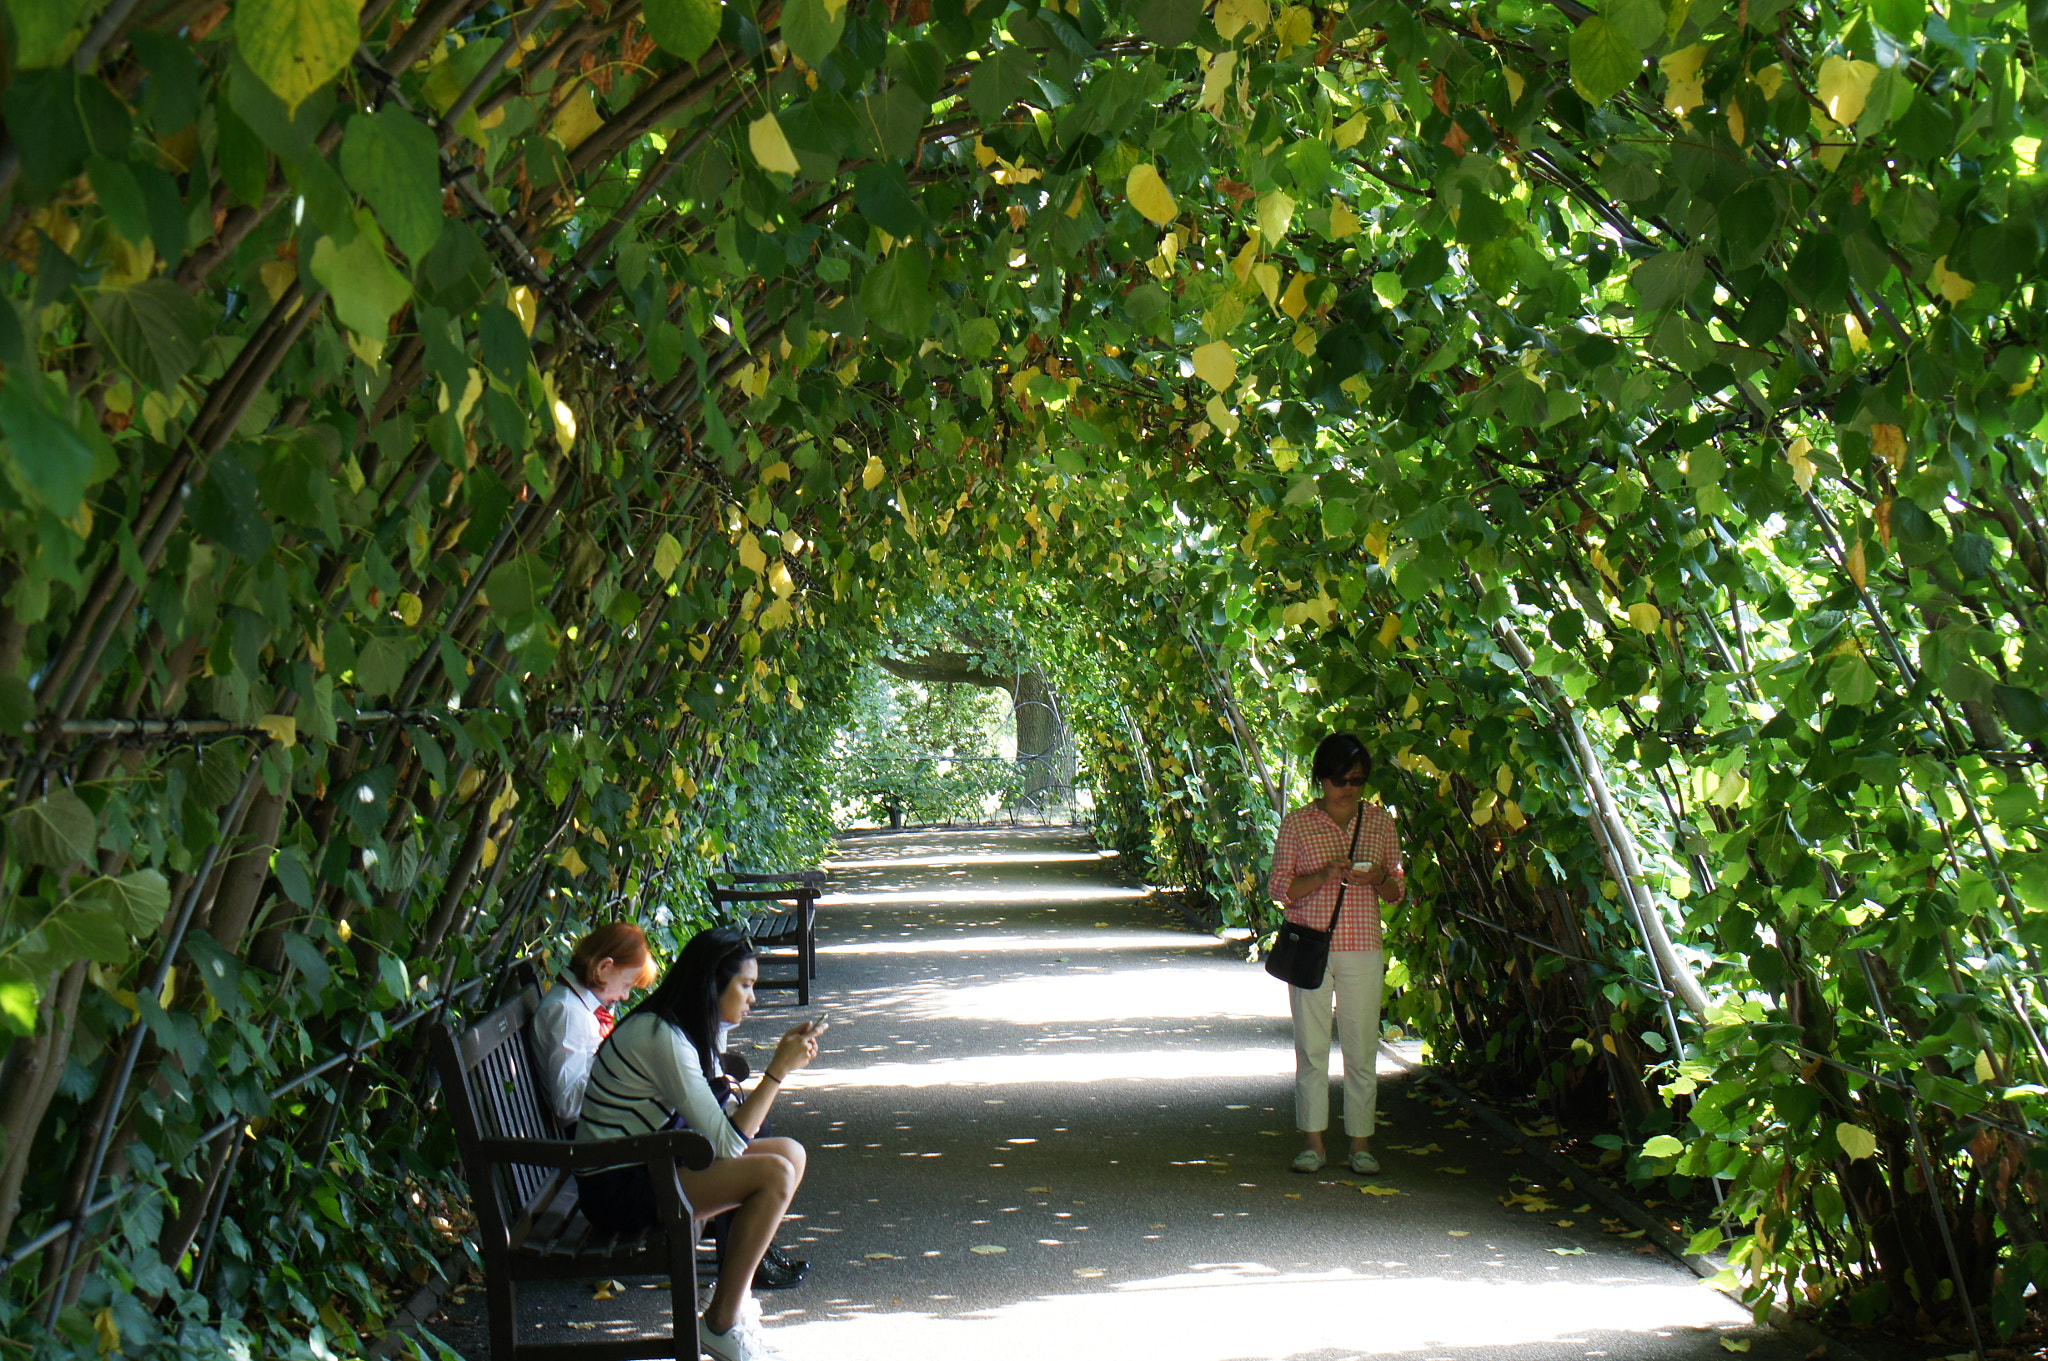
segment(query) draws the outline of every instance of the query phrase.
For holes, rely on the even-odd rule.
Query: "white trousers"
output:
[[[1343,1116],[1346,1133],[1353,1137],[1371,1137],[1376,1126],[1377,1060],[1384,973],[1384,950],[1331,952],[1322,985],[1314,990],[1289,987],[1295,1038],[1297,1129],[1308,1132],[1323,1132],[1329,1125],[1329,1067],[1333,1005],[1344,1068]]]

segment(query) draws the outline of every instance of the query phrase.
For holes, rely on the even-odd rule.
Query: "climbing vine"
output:
[[[1340,722],[1368,736],[1423,890],[1396,924],[1398,1014],[1453,1060],[1472,1056],[1626,1138],[1636,1173],[1720,1183],[1731,1268],[1750,1299],[2015,1327],[2044,1268],[2041,1191],[2044,632],[2039,25],[2022,4],[1679,0],[1271,5],[1265,0],[617,0],[573,6],[410,0],[8,0],[0,173],[0,747],[8,804],[0,864],[0,1235],[8,1332],[47,1352],[352,1351],[460,1230],[446,1147],[417,1146],[421,1019],[478,1004],[511,960],[614,911],[681,933],[709,865],[813,857],[830,830],[807,786],[894,611],[944,596],[1005,602],[1080,734],[1106,835],[1258,931],[1265,842],[1317,734]]]

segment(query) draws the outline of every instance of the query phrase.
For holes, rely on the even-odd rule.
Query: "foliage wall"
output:
[[[1271,5],[1265,0],[790,0],[501,5],[445,0],[9,0],[0,183],[6,307],[0,309],[0,702],[9,807],[0,877],[0,1019],[15,1037],[0,1086],[0,1243],[24,1244],[124,1185],[148,1186],[7,1269],[7,1330],[45,1351],[351,1350],[450,1224],[445,1148],[411,1149],[418,1050],[405,1032],[274,1102],[268,1089],[601,911],[683,912],[707,863],[815,851],[822,736],[894,601],[937,591],[1011,599],[1064,670],[1114,836],[1256,925],[1264,844],[1303,746],[1336,721],[1370,734],[1425,890],[1399,924],[1407,1018],[1577,1109],[1616,1113],[1640,1171],[1722,1179],[1735,1264],[1754,1295],[2014,1324],[2044,1261],[2038,1215],[2044,692],[2038,35],[2023,5],[1686,0]]]

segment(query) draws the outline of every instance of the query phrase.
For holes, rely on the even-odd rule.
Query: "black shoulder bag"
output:
[[[1325,973],[1332,936],[1341,912],[1348,885],[1348,873],[1345,882],[1340,882],[1338,896],[1328,927],[1321,931],[1289,921],[1284,921],[1264,962],[1266,972],[1291,986],[1308,990],[1320,987]],[[1355,859],[1356,845],[1363,821],[1362,804],[1354,822],[1348,859]]]

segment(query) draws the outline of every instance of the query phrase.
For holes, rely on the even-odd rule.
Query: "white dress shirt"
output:
[[[594,993],[571,979],[563,978],[545,993],[532,1022],[535,1056],[544,1093],[564,1126],[578,1122],[593,1062],[604,1036],[595,1010],[601,1005]]]

